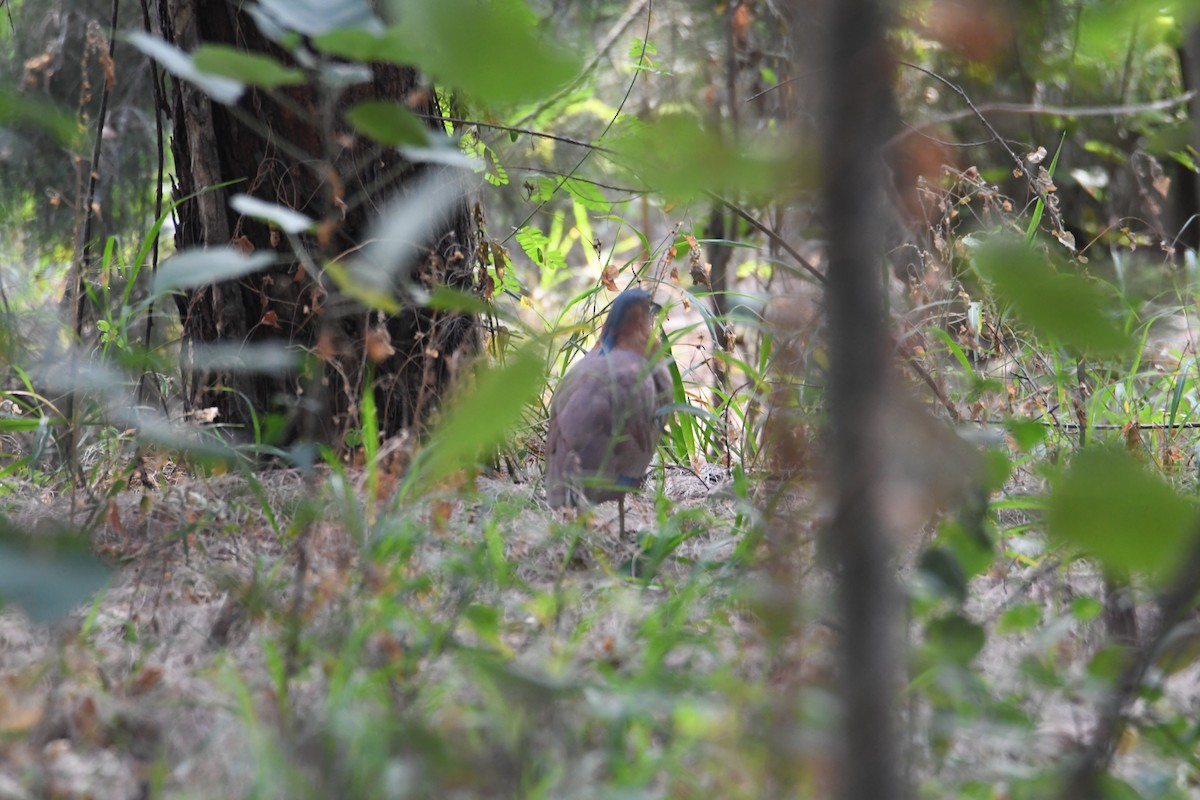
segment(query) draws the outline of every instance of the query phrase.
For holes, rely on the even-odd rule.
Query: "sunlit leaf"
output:
[[[153,290],[156,294],[182,289],[186,289],[241,278],[260,271],[269,266],[277,257],[273,251],[252,253],[248,255],[232,247],[221,247],[195,248],[181,252],[164,261],[155,274]]]
[[[1117,449],[1091,448],[1077,454],[1066,471],[1052,488],[1046,514],[1047,529],[1052,536],[1079,547],[1098,558],[1109,570],[1121,574],[1135,572],[1163,578],[1170,577],[1170,569],[1180,563],[1182,551],[1191,539],[1196,526],[1197,516],[1192,504],[1178,495],[1168,483],[1145,468],[1126,452]]]
[[[354,29],[340,28],[329,31],[314,38],[313,44],[326,53],[343,58],[359,60],[366,62],[382,61],[396,63],[414,63],[407,53],[407,38],[399,27],[392,27],[382,31],[373,32],[362,28]]]
[[[480,370],[473,391],[462,393],[450,409],[430,440],[424,474],[428,481],[435,482],[453,470],[469,465],[486,450],[499,444],[518,422],[524,408],[543,388],[543,356],[534,347],[527,347],[513,354],[504,365]]]
[[[1041,623],[1044,609],[1040,603],[1024,602],[1004,611],[997,624],[997,632],[1002,634],[1009,633],[1021,633],[1031,630]]]
[[[381,144],[390,146],[405,145],[426,146],[430,140],[430,129],[408,109],[398,103],[388,101],[372,100],[359,103],[346,112],[346,118],[355,129]]]
[[[580,68],[577,57],[540,35],[535,26],[536,20],[521,0],[492,0],[483,4],[472,0],[391,0],[397,23],[392,32],[405,44],[401,51],[412,59],[412,63],[442,83],[464,90],[485,103],[504,104],[533,100],[552,92],[570,80]]]
[[[296,234],[309,230],[315,225],[314,221],[305,215],[292,209],[244,194],[236,194],[229,201],[232,208],[242,214],[272,223],[288,234]]]
[[[267,55],[247,52],[228,45],[204,44],[191,55],[195,68],[205,73],[235,80],[248,85],[269,88],[305,83],[306,77],[300,69],[286,67]]]
[[[426,305],[431,309],[471,314],[486,314],[490,309],[489,304],[476,296],[448,287],[439,287],[430,293]]]
[[[519,230],[515,236],[518,243],[529,258],[536,264],[551,271],[565,268],[567,263],[562,252],[549,246],[549,237],[536,227],[527,225]]]
[[[616,128],[610,140],[619,163],[629,171],[629,179],[650,190],[663,192],[672,198],[685,199],[711,191],[766,195],[778,190],[804,171],[804,164],[798,157],[794,138],[765,137],[736,144],[726,139],[720,132],[706,128],[697,118],[686,114],[666,114],[649,123],[635,123]]]
[[[975,266],[980,275],[991,284],[997,295],[1012,305],[1017,315],[1037,333],[1053,338],[1065,345],[1098,354],[1121,354],[1132,349],[1132,341],[1116,323],[1112,299],[1094,283],[1080,276],[1056,270],[1045,257],[1032,248],[1013,241],[992,241],[980,246],[975,253]]]
[[[160,63],[162,67],[176,77],[194,84],[217,102],[228,104],[236,103],[245,89],[245,85],[242,81],[203,72],[197,68],[192,58],[185,52],[158,37],[139,31],[134,31],[126,34],[130,43],[147,55]]]
[[[588,210],[605,213],[611,210],[612,204],[605,197],[598,187],[591,183],[573,178],[563,181],[563,189],[572,197]]]

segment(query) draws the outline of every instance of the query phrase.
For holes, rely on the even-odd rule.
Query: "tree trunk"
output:
[[[248,252],[272,251],[279,257],[270,269],[243,279],[201,287],[176,297],[183,328],[184,397],[189,410],[216,408],[218,419],[240,439],[249,439],[266,414],[276,414],[278,443],[305,437],[340,445],[348,431],[361,424],[358,411],[371,360],[375,362],[373,384],[382,435],[419,424],[440,395],[460,351],[476,348],[476,320],[410,306],[387,318],[352,303],[320,276],[324,264],[355,252],[364,242],[372,213],[429,167],[408,164],[395,152],[351,134],[341,114],[354,103],[369,99],[403,100],[415,113],[436,113],[435,96],[419,87],[416,74],[410,69],[378,64],[372,67],[373,80],[335,95],[307,86],[284,88],[282,98],[249,89],[234,108],[215,103],[191,83],[176,80],[169,94],[176,198],[185,198],[177,210],[176,247],[232,245]],[[162,37],[189,53],[202,43],[224,44],[293,63],[235,4],[222,0],[157,0]],[[457,201],[425,240],[412,275],[429,287],[440,285],[475,290],[473,228],[466,198]],[[192,360],[197,346],[215,343],[278,344],[308,355],[300,371],[282,376],[209,370]],[[239,215],[227,202],[237,192],[299,211],[321,222],[319,235],[302,235],[297,249],[267,223]],[[378,345],[366,352],[368,338]],[[310,256],[303,264],[296,251]]]
[[[894,64],[884,37],[887,0],[837,0],[829,5],[822,149],[824,215],[828,229],[827,307],[831,362],[829,399],[835,507],[825,542],[839,567],[840,669],[843,732],[837,797],[847,800],[887,800],[911,796],[899,770],[894,715],[899,662],[900,594],[894,580],[885,528],[883,489],[889,362],[883,298],[883,165],[880,151],[894,127],[891,87]]]

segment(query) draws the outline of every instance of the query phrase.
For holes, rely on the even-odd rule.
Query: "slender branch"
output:
[[[612,150],[601,145],[565,136],[551,134],[515,125],[507,125],[498,123],[447,116],[435,114],[413,112],[415,116],[429,120],[447,122],[461,126],[472,126],[497,130],[529,136],[554,141],[605,153],[615,153]]]
[[[84,219],[77,250],[78,256],[75,266],[74,283],[74,319],[75,333],[77,337],[82,336],[83,315],[82,311],[83,295],[82,288],[84,273],[91,260],[91,240],[92,228],[95,217],[94,208],[96,190],[99,179],[100,160],[109,99],[111,94],[111,88],[107,68],[97,118],[97,124],[83,211]],[[107,58],[111,65],[115,50],[119,5],[119,0],[113,0],[110,26]]]
[[[154,94],[157,154],[157,176],[155,196],[155,221],[162,216],[165,161],[163,121],[162,117],[167,107],[162,79],[163,72],[154,60],[150,60],[151,80]],[[144,334],[144,347],[150,351],[155,311],[155,301],[153,297],[146,311]],[[150,250],[150,268],[152,278],[156,272],[159,258],[159,239],[157,234]],[[143,27],[146,33],[153,33],[148,0],[141,0],[141,7],[143,15]],[[137,393],[139,400],[144,402],[147,373],[143,371],[139,378]],[[166,413],[165,398],[159,393]]]
[[[719,202],[765,236],[795,259],[799,265],[812,275],[822,286],[826,284],[826,276],[786,241],[783,237],[774,230],[760,221],[739,205],[711,191],[705,191],[706,195]]]
[[[568,95],[584,78],[591,73],[625,30],[650,4],[650,0],[634,0],[599,43],[593,56],[573,80],[553,95],[540,103],[518,120],[517,124],[522,124],[538,117],[544,110]],[[643,56],[645,48],[645,37],[643,37]],[[647,36],[650,28],[647,24]]]
[[[1086,800],[1098,796],[1096,791],[1099,778],[1108,768],[1125,725],[1127,710],[1134,700],[1167,635],[1181,620],[1200,593],[1200,531],[1197,531],[1188,554],[1174,582],[1159,598],[1160,615],[1151,634],[1138,650],[1131,653],[1114,689],[1101,709],[1091,740],[1068,771],[1059,796],[1063,800]]]
[[[899,133],[888,142],[889,146],[894,146],[897,141],[924,129],[973,117],[980,113],[1064,117],[1100,117],[1127,116],[1144,113],[1169,110],[1187,104],[1197,93],[1193,90],[1172,97],[1150,102],[1100,106],[1062,106],[998,102],[977,104],[971,109],[952,112],[919,122],[907,124],[911,130]]]
[[[598,138],[602,139],[609,131],[619,118],[631,95],[640,73],[635,71],[619,104],[612,116]],[[548,197],[542,201],[502,240],[501,244],[507,244],[516,234],[521,229],[542,210],[550,198]],[[559,191],[585,163],[592,153],[590,148],[583,155],[567,175],[560,180],[550,194],[551,197]],[[653,5],[651,1],[647,0],[645,4],[647,9],[645,30],[642,43],[642,57],[645,55],[653,13]]]
[[[986,117],[973,102],[962,87],[939,74],[933,71],[908,62],[897,62],[903,65],[927,75],[942,83],[956,93],[993,138],[996,143],[1002,147],[1014,164],[1016,168],[1026,179],[1030,188],[1041,200],[1046,210],[1052,210],[1053,206],[1045,192],[1038,184],[1036,177],[1026,165],[1024,159],[1018,156]]]

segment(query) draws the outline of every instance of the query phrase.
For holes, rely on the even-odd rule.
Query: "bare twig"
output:
[[[906,124],[911,130],[900,132],[888,142],[888,147],[893,146],[901,139],[925,129],[966,119],[982,114],[994,114],[1066,117],[1102,117],[1127,116],[1151,112],[1168,110],[1188,103],[1195,95],[1196,91],[1188,91],[1172,97],[1150,102],[1100,106],[1064,106],[997,102],[976,104],[973,108],[949,113],[918,122]]]
[[[162,217],[163,199],[163,184],[165,173],[164,131],[162,117],[168,107],[162,82],[162,71],[152,59],[149,63],[154,96],[157,152],[157,176],[155,196],[155,221]],[[148,351],[151,346],[155,308],[155,301],[152,297],[146,312],[144,335],[144,346]],[[157,270],[159,255],[159,240],[157,234],[150,250],[150,269],[152,279]],[[143,15],[143,27],[146,33],[153,33],[148,0],[141,0],[141,7]],[[139,379],[137,393],[140,402],[144,402],[147,373],[143,371]],[[167,410],[165,398],[160,398],[163,406],[164,414]]]
[[[1023,159],[1016,154],[987,118],[973,102],[962,87],[939,74],[923,67],[907,62],[898,62],[903,65],[927,75],[942,83],[960,96],[963,101],[992,137],[993,141],[999,145],[1009,157],[1020,174],[1025,177],[1031,190],[1036,194],[1048,211],[1054,208],[1048,197]]]
[[[553,195],[557,193],[574,175],[583,165],[591,155],[592,150],[588,149],[566,176],[561,178],[548,197],[542,201],[502,240],[501,244],[506,244],[535,216],[539,213]],[[598,139],[602,139],[617,121],[631,95],[640,73],[635,71],[619,104]],[[646,11],[646,26],[642,44],[642,57],[645,55],[653,13],[653,5],[651,0],[647,0],[644,4]]]
[[[721,203],[769,239],[795,259],[799,265],[812,275],[822,286],[826,284],[826,276],[793,247],[777,232],[757,219],[741,206],[711,191],[706,191],[705,194]]]
[[[1108,769],[1125,724],[1127,709],[1134,700],[1166,636],[1181,620],[1200,593],[1200,531],[1198,531],[1174,583],[1159,598],[1160,615],[1151,634],[1138,650],[1132,651],[1114,689],[1100,709],[1099,719],[1090,741],[1069,769],[1059,796],[1062,800],[1089,800],[1097,795],[1097,783],[1101,775]]]
[[[595,52],[587,64],[582,68],[574,79],[556,93],[540,103],[518,120],[516,124],[521,125],[538,116],[545,110],[575,89],[584,78],[589,75],[632,22],[637,19],[650,4],[650,0],[634,0],[598,44]],[[643,37],[643,55],[645,47],[645,37]],[[647,37],[649,28],[647,24]]]

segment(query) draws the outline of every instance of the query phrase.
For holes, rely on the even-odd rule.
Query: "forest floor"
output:
[[[613,503],[576,522],[548,509],[535,484],[482,476],[465,500],[460,489],[406,506],[363,512],[364,477],[277,471],[246,478],[159,474],[156,486],[120,491],[98,513],[93,546],[117,567],[95,604],[50,627],[32,624],[15,606],[0,612],[0,799],[57,798],[428,797],[436,786],[463,797],[622,795],[622,786],[639,785],[644,796],[756,796],[770,768],[768,722],[788,696],[804,709],[798,715],[824,736],[832,723],[821,711],[831,670],[830,575],[815,564],[814,533],[821,523],[820,501],[797,489],[766,516],[718,470],[702,478],[673,467],[658,492],[630,497],[627,538],[619,538]],[[1036,605],[1048,622],[1037,629],[990,637],[976,662],[989,690],[1025,710],[1028,724],[1005,726],[986,714],[961,722],[938,759],[917,759],[939,787],[979,779],[1001,787],[1007,777],[1054,764],[1068,746],[1085,739],[1101,689],[1088,680],[1086,664],[1104,638],[1097,622],[1081,622],[1063,611],[1076,596],[1100,597],[1100,580],[1087,565],[1003,558],[972,583],[968,614],[990,631],[1014,605]],[[753,531],[778,536],[787,525],[800,551],[788,569],[803,602],[781,601],[769,592],[781,565],[738,566],[739,547]],[[13,518],[30,530],[67,514],[68,496],[26,497]],[[820,794],[827,745],[793,742],[797,780]],[[1171,678],[1167,701],[1179,709],[1200,705],[1200,673],[1193,667]],[[1066,677],[1057,686],[1031,684],[1029,663],[1050,663]],[[1163,772],[1130,749],[1122,770]],[[1036,534],[1020,534],[1007,550],[1040,547]],[[912,553],[903,553],[897,568],[907,585],[912,582]],[[773,638],[778,615],[792,628],[791,637]],[[914,725],[914,753],[929,751]],[[927,719],[928,708],[913,706],[913,719]],[[651,719],[642,735],[629,721]]]

